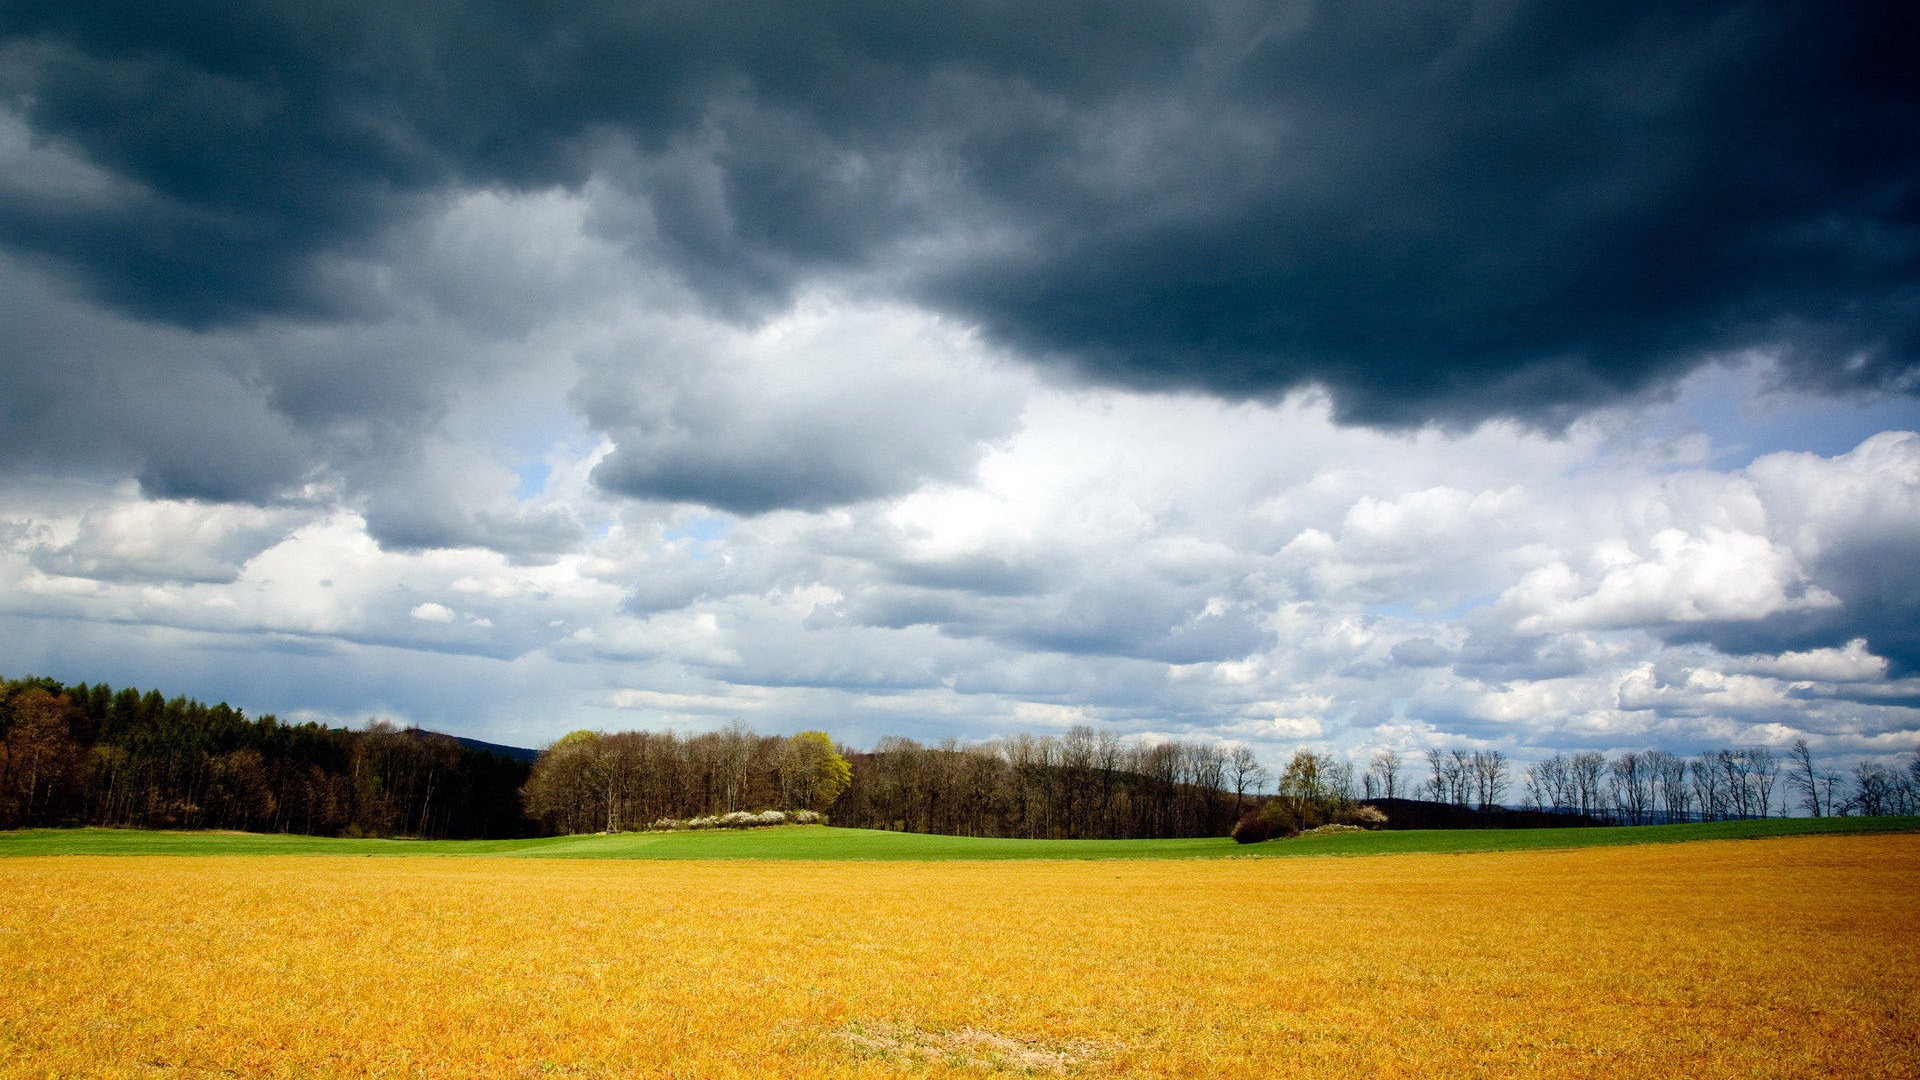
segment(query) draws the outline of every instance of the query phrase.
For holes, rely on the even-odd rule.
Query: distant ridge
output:
[[[464,748],[492,754],[520,762],[533,763],[538,759],[540,751],[532,749],[497,744],[460,736],[449,736]]]

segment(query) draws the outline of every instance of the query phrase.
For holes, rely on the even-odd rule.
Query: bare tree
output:
[[[1717,820],[1727,816],[1722,775],[1712,756],[1704,756],[1689,762],[1688,768],[1694,801],[1703,820]]]
[[[1096,799],[1093,766],[1097,744],[1096,733],[1090,724],[1078,724],[1069,728],[1060,739],[1059,761],[1060,775],[1055,782],[1058,789],[1063,833],[1072,838],[1086,837],[1091,824],[1092,806]]]
[[[1431,778],[1429,785],[1432,801],[1444,803],[1452,801],[1449,783],[1448,759],[1444,751],[1436,747],[1427,749],[1425,756],[1431,772]]]
[[[1323,788],[1327,797],[1338,803],[1345,804],[1352,803],[1355,798],[1355,770],[1352,762],[1344,759],[1336,760],[1322,756]]]
[[[1397,782],[1402,761],[1399,755],[1393,749],[1387,749],[1377,753],[1373,760],[1372,768],[1379,773],[1383,798],[1390,799],[1396,798],[1398,793]]]
[[[1628,751],[1609,764],[1609,792],[1617,814],[1626,824],[1639,825],[1647,822],[1647,811],[1651,801],[1651,787],[1645,763],[1640,754]]]
[[[1910,813],[1914,810],[1911,784],[1898,773],[1879,763],[1862,761],[1854,770],[1855,793],[1852,802],[1861,815],[1876,817]]]
[[[1120,775],[1125,756],[1124,748],[1112,731],[1100,730],[1094,749],[1093,766],[1098,777],[1099,804],[1102,836],[1117,837],[1122,833],[1116,803],[1121,791]],[[1256,789],[1264,780],[1264,775],[1258,779],[1250,778],[1251,787]]]
[[[1479,808],[1485,810],[1500,805],[1504,799],[1510,780],[1510,766],[1505,756],[1500,750],[1487,751],[1475,751],[1468,762],[1468,770],[1471,776]]]
[[[1789,749],[1785,774],[1785,782],[1788,789],[1800,794],[1800,805],[1808,811],[1811,817],[1820,818],[1823,814],[1819,771],[1807,740],[1802,737],[1796,739]],[[1832,806],[1830,799],[1826,805],[1826,813],[1831,814]]]
[[[1686,760],[1663,749],[1645,752],[1642,757],[1654,784],[1654,802],[1668,824],[1687,820],[1691,801],[1688,786],[1688,768]]]
[[[1757,816],[1764,818],[1770,817],[1773,791],[1780,771],[1779,760],[1767,747],[1755,746],[1744,750],[1740,753],[1746,758],[1754,787]]]
[[[1207,824],[1221,817],[1220,794],[1225,786],[1228,754],[1221,746],[1212,742],[1184,743],[1185,772],[1182,788],[1188,810],[1182,831],[1202,831]]]
[[[1605,756],[1597,751],[1583,751],[1572,756],[1569,760],[1569,768],[1575,807],[1581,815],[1594,815],[1601,809],[1603,790],[1603,779],[1607,765]]]
[[[740,809],[741,797],[747,784],[749,768],[752,760],[752,735],[741,720],[736,719],[719,735],[719,752],[717,764],[725,811],[730,812]]]
[[[1228,758],[1228,773],[1233,784],[1234,802],[1233,814],[1237,822],[1243,811],[1243,802],[1245,794],[1258,789],[1265,781],[1268,771],[1259,763],[1252,749],[1243,745],[1235,745]]]
[[[1714,754],[1714,760],[1723,781],[1729,816],[1743,819],[1758,816],[1755,806],[1756,786],[1746,754],[1724,748]]]
[[[1562,811],[1575,808],[1578,802],[1577,786],[1572,765],[1566,754],[1557,753],[1548,758],[1531,764],[1526,769],[1525,791],[1528,803],[1536,809]]]
[[[1920,813],[1920,751],[1917,751],[1913,760],[1904,772],[1893,772],[1896,797],[1896,802],[1889,812],[1900,815],[1909,815]]]
[[[1822,800],[1831,815],[1847,815],[1852,800],[1842,800],[1837,798],[1845,779],[1837,772],[1827,771],[1820,774],[1819,783]]]
[[[1472,780],[1472,764],[1470,755],[1464,750],[1456,748],[1449,750],[1447,760],[1448,779],[1455,804],[1463,807],[1467,805],[1473,793]]]
[[[1551,805],[1545,771],[1545,762],[1541,761],[1528,764],[1523,775],[1522,787],[1524,804],[1527,808],[1535,810],[1548,810]]]
[[[645,816],[648,746],[652,733],[627,732],[600,736],[599,753],[605,773],[606,830],[611,832],[640,828],[653,819]]]

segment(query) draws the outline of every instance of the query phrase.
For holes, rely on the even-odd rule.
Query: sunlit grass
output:
[[[885,860],[1111,859],[1263,857],[1524,850],[1718,839],[1745,839],[1833,832],[1878,832],[1920,829],[1920,818],[1776,819],[1651,827],[1530,830],[1429,830],[1340,833],[1240,846],[1228,839],[1039,841],[942,836],[814,826],[743,830],[572,836],[490,841],[436,841],[326,838],[289,835],[113,829],[47,829],[0,832],[0,856],[95,854],[243,855],[248,854],[499,856],[562,858]]]
[[[1920,1069],[1920,835],[1902,834],[1451,855],[1198,861],[826,862],[66,857],[0,860],[0,1076],[810,1077],[991,1075],[1331,1077],[1386,1076],[1914,1076]]]

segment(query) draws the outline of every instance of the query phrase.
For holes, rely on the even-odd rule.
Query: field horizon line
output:
[[[623,832],[493,840],[319,837],[295,834],[105,828],[45,828],[0,832],[0,858],[76,855],[284,856],[389,857],[398,856],[662,860],[696,859],[853,861],[1192,860],[1498,852],[1819,835],[1920,832],[1920,816],[1899,817],[1769,818],[1691,824],[1550,829],[1375,830],[1306,836],[1242,845],[1224,837],[1153,840],[1000,839],[806,825],[683,832]]]

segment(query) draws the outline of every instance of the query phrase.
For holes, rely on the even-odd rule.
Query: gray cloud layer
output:
[[[0,200],[0,238],[60,261],[120,309],[197,327],[271,313],[349,313],[357,299],[317,269],[322,256],[355,253],[450,189],[575,187],[598,175],[631,201],[600,227],[646,247],[722,312],[763,313],[821,275],[855,278],[978,320],[999,341],[1109,383],[1243,396],[1322,384],[1348,419],[1394,424],[1511,414],[1552,422],[1669,380],[1707,357],[1749,348],[1779,352],[1790,379],[1827,388],[1913,388],[1920,309],[1920,136],[1910,4],[1417,4],[1085,3],[984,9],[936,4],[699,4],[248,5],[209,7],[16,2],[4,11],[0,87],[37,138],[70,150],[106,177],[89,198],[51,202],[43,189],[18,185]],[[647,489],[699,482],[658,462],[609,476]]]

